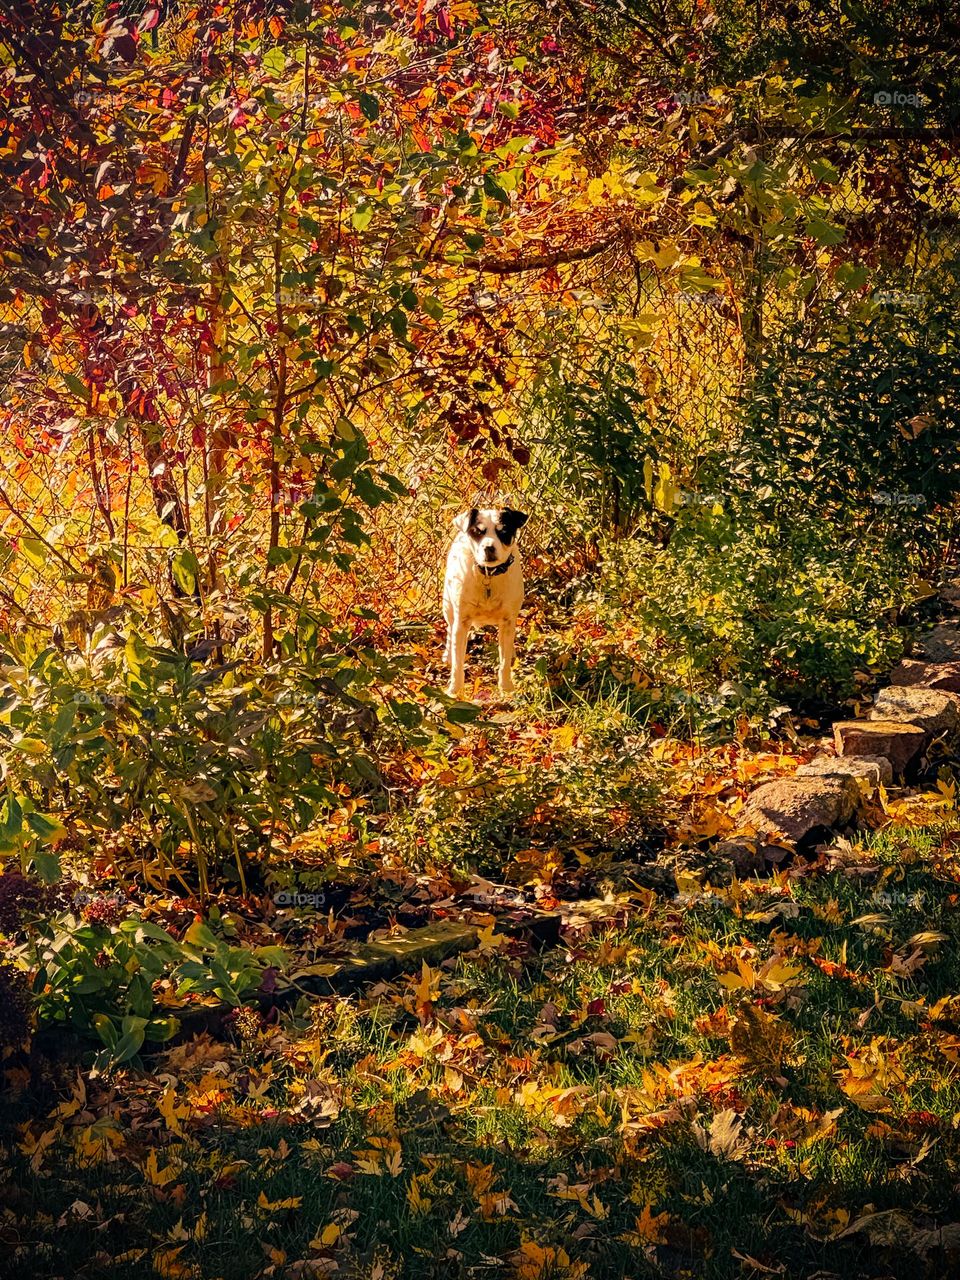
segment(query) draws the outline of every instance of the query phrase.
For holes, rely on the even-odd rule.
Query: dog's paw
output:
[[[453,682],[449,682],[446,688],[446,692],[448,696],[458,698],[463,694],[463,685],[458,685]]]
[[[506,696],[515,692],[516,687],[512,680],[508,682],[503,682],[499,684],[499,691],[501,695]]]

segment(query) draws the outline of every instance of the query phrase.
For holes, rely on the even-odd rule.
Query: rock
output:
[[[919,642],[923,655],[929,663],[947,663],[960,661],[960,629],[941,624],[919,638]]]
[[[901,775],[919,753],[928,738],[926,732],[915,724],[896,721],[869,720],[840,722],[834,725],[835,748],[840,757],[872,757],[881,756],[889,761],[895,775]]]
[[[390,938],[381,938],[368,943],[362,950],[364,957],[377,958],[382,957],[389,962],[393,961],[399,970],[415,970],[424,962],[435,966],[451,955],[473,949],[477,944],[478,932],[475,928],[455,922],[444,922],[412,930],[405,934]]]
[[[764,855],[765,846],[755,841],[741,840],[720,841],[713,849],[714,855],[728,863],[731,869],[731,873],[736,875],[738,879],[755,877],[768,874],[769,869],[768,862]]]
[[[840,775],[864,779],[873,786],[892,783],[893,771],[890,761],[882,756],[845,756],[819,755],[797,769],[795,777],[819,777]]]
[[[954,733],[960,726],[960,695],[919,686],[905,687],[888,687],[879,693],[868,716],[869,720],[902,721],[917,725],[931,734]]]
[[[799,842],[821,829],[830,829],[845,823],[854,815],[860,796],[859,788],[855,778],[842,775],[831,775],[822,777],[784,778],[763,784],[750,794],[741,816],[742,820],[761,833],[781,832],[792,841]]]
[[[951,605],[960,605],[960,578],[945,583],[939,593],[942,600]]]
[[[920,686],[952,692],[960,692],[960,661],[936,663],[906,659],[890,672],[890,682],[892,686],[901,687]]]

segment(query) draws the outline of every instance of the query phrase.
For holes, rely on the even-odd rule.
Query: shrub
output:
[[[22,1039],[31,1005],[26,973],[33,973],[33,1003],[39,1025],[66,1027],[102,1046],[94,1062],[97,1071],[134,1059],[146,1042],[163,1042],[175,1034],[180,1025],[168,1001],[160,1001],[164,987],[174,999],[208,994],[236,1008],[261,986],[268,969],[286,967],[286,954],[273,945],[250,948],[237,944],[235,923],[214,909],[208,922],[194,919],[181,940],[152,921],[140,917],[122,897],[77,893],[74,902],[41,918],[21,919],[9,952],[21,968],[0,964],[0,1035]],[[0,886],[16,872],[0,876]]]
[[[274,838],[304,829],[338,800],[341,789],[377,791],[381,783],[375,755],[377,741],[400,727],[415,740],[423,716],[419,706],[378,696],[375,685],[396,675],[396,665],[371,649],[334,649],[327,655],[313,653],[309,664],[292,656],[270,667],[208,666],[155,642],[132,622],[124,632],[101,630],[85,650],[31,649],[23,638],[0,647],[0,739],[6,758],[6,797],[0,809],[0,852],[17,852],[51,881],[57,876],[56,860],[45,846],[62,833],[61,822],[88,852],[107,844],[120,860],[138,860],[154,880],[176,872],[187,891],[205,893],[211,868],[223,870],[242,886],[252,865],[268,851]]]
[[[715,693],[723,681],[769,695],[771,700],[835,701],[853,692],[855,672],[895,662],[903,643],[895,624],[898,610],[908,600],[907,568],[893,547],[858,533],[846,534],[824,522],[799,516],[788,528],[747,519],[741,514],[717,509],[679,520],[667,549],[629,540],[606,548],[598,596],[604,615],[614,626],[625,624],[638,629],[646,642],[644,664],[653,682],[697,692]]]

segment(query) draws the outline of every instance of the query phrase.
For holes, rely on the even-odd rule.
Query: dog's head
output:
[[[459,532],[465,535],[477,564],[484,567],[494,567],[508,560],[516,535],[529,518],[526,514],[511,508],[479,508],[475,507],[456,516],[453,523]]]

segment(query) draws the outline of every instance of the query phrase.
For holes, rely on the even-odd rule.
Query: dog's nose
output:
[[[491,561],[495,560],[496,556],[496,548],[492,545],[486,545],[483,549],[486,560]]]

